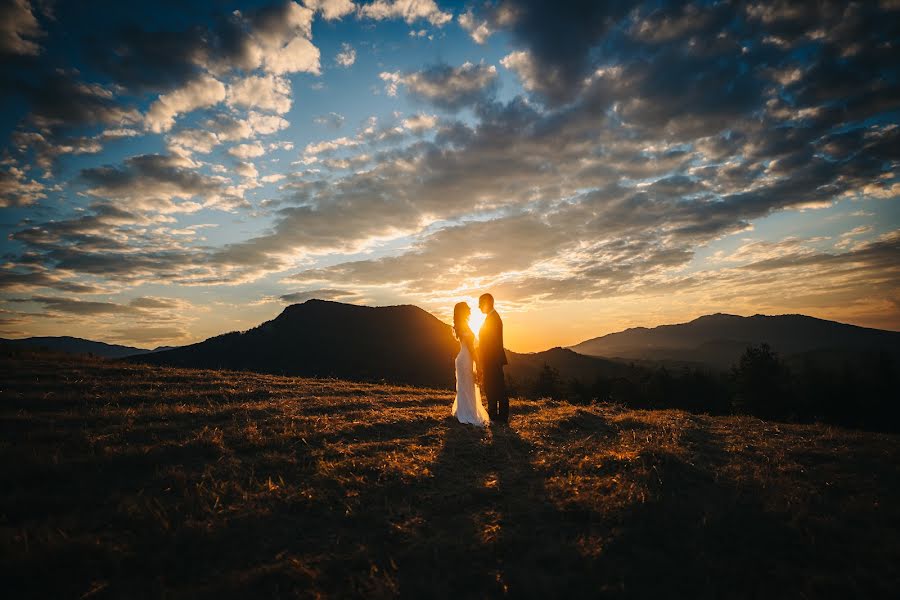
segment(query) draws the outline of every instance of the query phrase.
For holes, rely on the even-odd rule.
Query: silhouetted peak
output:
[[[689,322],[690,323],[700,323],[723,322],[743,319],[744,317],[727,313],[713,313],[713,314],[701,316]]]

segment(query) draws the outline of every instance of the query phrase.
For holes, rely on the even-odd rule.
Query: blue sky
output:
[[[538,350],[633,326],[683,321],[707,313],[802,313],[875,327],[900,329],[898,164],[900,92],[895,2],[796,4],[776,2],[435,2],[429,0],[149,3],[46,3],[6,0],[0,4],[3,94],[0,195],[3,265],[0,271],[0,336],[71,335],[142,346],[182,344],[273,318],[285,305],[313,297],[368,304],[416,303],[447,320],[453,303],[492,290],[505,315],[511,349]]]

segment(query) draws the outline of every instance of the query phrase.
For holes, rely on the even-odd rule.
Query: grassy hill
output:
[[[604,405],[581,408],[562,402],[512,400],[512,428],[482,431],[447,419],[452,396],[446,391],[220,371],[181,370],[66,356],[7,352],[0,367],[1,477],[5,490],[0,499],[0,566],[8,597],[382,597],[400,594],[412,597],[887,597],[900,585],[900,437],[821,426],[776,424],[745,417],[705,417],[674,410],[639,411]]]

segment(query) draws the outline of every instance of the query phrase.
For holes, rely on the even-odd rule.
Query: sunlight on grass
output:
[[[900,496],[896,467],[900,454],[896,436],[814,425],[778,424],[745,417],[713,417],[672,410],[641,411],[614,405],[575,406],[567,402],[512,400],[512,427],[482,432],[448,419],[452,391],[221,371],[155,368],[99,360],[11,356],[0,376],[0,407],[7,437],[1,475],[11,490],[0,502],[9,542],[0,553],[15,581],[38,597],[92,596],[99,581],[111,597],[163,596],[340,597],[431,596],[435,588],[460,597],[593,597],[596,590],[629,591],[639,597],[667,597],[660,583],[677,576],[680,591],[693,597],[724,597],[741,585],[761,596],[821,597],[837,588],[850,597],[885,597],[892,589],[900,545],[887,523],[896,523]],[[169,556],[188,556],[190,568],[176,568]],[[759,581],[751,576],[758,571],[773,574]]]

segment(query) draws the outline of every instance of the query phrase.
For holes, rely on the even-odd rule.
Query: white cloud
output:
[[[315,143],[311,143],[306,146],[303,153],[308,156],[313,156],[324,152],[328,152],[336,150],[340,148],[357,146],[361,143],[359,139],[345,137],[341,137],[332,140],[328,140]]]
[[[469,33],[470,37],[478,44],[484,44],[487,39],[493,32],[486,20],[478,21],[474,15],[471,9],[459,15],[457,20],[462,28]]]
[[[320,73],[319,49],[311,43],[312,33],[311,27],[314,11],[295,2],[272,6],[245,17],[240,11],[233,12],[234,22],[247,32],[236,42],[239,51],[223,59],[214,49],[207,50],[202,64],[212,71],[218,73],[226,73],[235,68],[251,71],[260,68],[269,73],[278,75],[297,72]]]
[[[407,24],[411,24],[418,20],[425,20],[435,26],[441,27],[452,19],[452,13],[442,12],[433,0],[377,0],[374,2],[360,6],[358,12],[362,16],[377,20],[400,18],[404,20]]]
[[[211,152],[213,148],[221,142],[215,133],[206,130],[194,129],[184,129],[173,134],[167,137],[167,141],[170,147],[180,153],[186,153],[197,152],[204,154]]]
[[[308,39],[301,37],[296,37],[283,47],[266,54],[264,60],[266,70],[275,74],[281,74],[297,72],[320,73],[319,61],[320,57],[319,49]]]
[[[438,120],[435,115],[417,114],[402,121],[403,127],[414,132],[420,132],[425,130],[434,128],[436,125]]]
[[[304,0],[304,4],[309,8],[321,14],[324,19],[329,20],[339,19],[353,12],[355,8],[354,3],[350,0]]]
[[[538,85],[538,68],[530,54],[525,51],[516,51],[502,58],[500,62],[506,68],[516,73],[521,81],[524,88],[529,91],[537,89]]]
[[[279,173],[267,175],[261,178],[261,181],[265,183],[275,183],[285,178],[285,175]]]
[[[381,72],[379,76],[386,84],[385,90],[389,96],[397,96],[398,86],[402,81],[403,77],[400,72]]]
[[[101,137],[107,139],[111,139],[128,137],[132,137],[140,135],[140,132],[134,129],[128,128],[114,128],[105,130],[101,133]]]
[[[261,135],[268,135],[289,127],[289,122],[282,117],[275,115],[269,115],[260,113],[253,111],[249,111],[247,122],[254,132]]]
[[[268,75],[261,76],[250,76],[240,80],[230,86],[227,93],[227,104],[232,107],[239,106],[268,110],[278,113],[285,113],[289,111],[291,106],[291,87],[289,81],[283,77]]]
[[[160,96],[150,107],[144,119],[145,127],[154,132],[158,133],[170,130],[174,124],[176,116],[201,108],[215,105],[226,99],[226,88],[221,82],[208,75],[204,75],[186,84],[181,88]]]
[[[243,159],[262,156],[265,152],[263,146],[258,142],[247,144],[240,144],[228,149],[228,153],[233,156]]]
[[[342,51],[337,54],[335,58],[336,63],[344,67],[350,67],[356,62],[356,51],[349,43],[342,43]]]
[[[236,172],[243,177],[247,178],[254,179],[258,176],[258,172],[256,168],[252,163],[246,162],[239,162],[235,167],[235,172]]]

